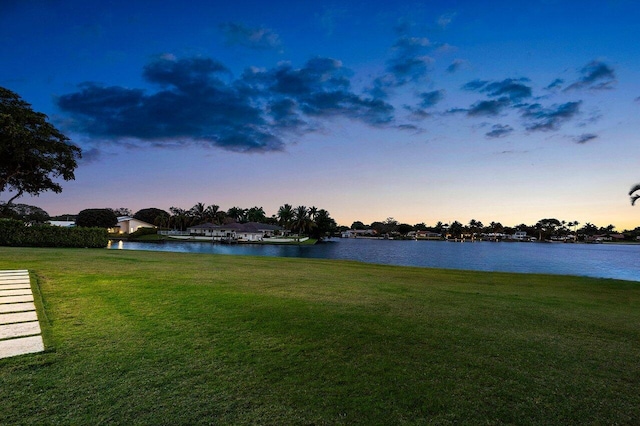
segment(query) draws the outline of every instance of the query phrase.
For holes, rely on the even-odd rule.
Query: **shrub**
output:
[[[108,235],[105,229],[101,228],[66,228],[47,225],[38,225],[26,226],[24,222],[18,220],[8,219],[0,219],[0,246],[43,247],[51,247],[102,248],[107,246],[108,242]]]

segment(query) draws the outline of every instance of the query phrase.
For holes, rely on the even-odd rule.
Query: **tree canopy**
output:
[[[50,219],[50,217],[48,213],[39,207],[25,204],[8,204],[0,202],[0,217],[7,218],[17,219],[30,224],[43,223]]]
[[[76,225],[80,227],[90,227],[111,228],[117,225],[118,221],[114,211],[108,208],[104,208],[100,209],[86,209],[79,212],[76,221]]]
[[[167,222],[170,216],[169,213],[164,210],[157,208],[151,208],[139,209],[133,216],[133,218],[146,222],[151,224],[158,225],[162,222]]]
[[[30,105],[10,90],[0,87],[0,193],[11,190],[14,195],[8,200],[7,204],[26,193],[32,195],[38,195],[49,190],[59,194],[63,189],[56,179],[61,178],[66,181],[75,179],[74,171],[77,166],[77,159],[81,158],[81,149],[69,143],[69,139],[48,122],[46,115],[33,111]]]

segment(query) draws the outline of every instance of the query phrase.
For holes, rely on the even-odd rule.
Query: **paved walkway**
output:
[[[27,270],[18,270],[12,271],[0,270],[0,359],[19,355],[44,351],[44,347],[30,283],[29,275]]]

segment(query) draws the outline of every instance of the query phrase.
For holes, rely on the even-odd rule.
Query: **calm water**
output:
[[[310,246],[255,245],[228,245],[194,242],[166,242],[160,243],[114,242],[110,249],[167,251],[174,252],[309,258],[343,259],[382,264],[474,270],[575,275],[640,281],[640,245],[614,245],[564,244],[469,242],[461,243],[438,241],[409,241],[350,239],[334,239],[327,243]]]

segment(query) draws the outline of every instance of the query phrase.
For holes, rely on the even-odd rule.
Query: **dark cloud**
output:
[[[499,97],[506,96],[511,100],[516,102],[532,96],[532,92],[531,87],[525,85],[522,81],[528,81],[525,79],[506,79],[499,82],[493,82],[486,85],[481,91],[485,92],[492,97]]]
[[[532,88],[522,83],[528,79],[513,79],[509,78],[501,81],[490,82],[481,80],[472,80],[461,87],[465,90],[472,91],[477,91],[482,93],[486,93],[488,97],[506,97],[513,101],[521,101],[521,100],[532,96]]]
[[[415,132],[421,132],[422,129],[421,129],[417,126],[410,124],[402,124],[395,127],[399,130]]]
[[[444,98],[444,90],[437,90],[433,91],[420,93],[418,96],[423,100],[419,103],[422,108],[429,108],[434,106]]]
[[[495,116],[501,113],[505,109],[511,105],[511,103],[509,99],[505,97],[494,100],[488,100],[480,101],[472,105],[467,111],[467,115],[472,116]]]
[[[546,87],[545,89],[549,90],[553,90],[561,88],[564,83],[564,80],[559,78],[557,78],[547,86]]]
[[[463,85],[462,88],[463,90],[474,91],[478,91],[485,87],[489,82],[488,81],[476,79],[469,82]]]
[[[583,75],[579,80],[573,83],[563,90],[589,89],[594,90],[601,90],[612,89],[612,86],[617,82],[614,70],[608,65],[601,61],[594,60],[582,68],[579,72]]]
[[[495,138],[507,136],[509,134],[515,130],[512,127],[508,125],[504,125],[496,124],[497,125],[493,125],[490,131],[486,133],[486,136],[491,138]]]
[[[461,59],[456,59],[452,61],[452,63],[445,70],[449,73],[454,73],[460,70],[466,63],[467,62]]]
[[[227,68],[218,62],[207,58],[175,59],[167,56],[153,61],[144,67],[143,76],[147,81],[158,85],[161,89],[153,93],[113,86],[106,87],[93,83],[82,84],[77,92],[61,96],[58,100],[58,106],[72,117],[78,130],[87,134],[114,140],[132,138],[159,146],[174,146],[178,143],[198,143],[234,151],[247,152],[275,151],[284,149],[288,134],[299,134],[316,130],[306,118],[346,117],[376,126],[387,125],[393,121],[395,108],[381,100],[364,98],[353,93],[350,88],[349,73],[340,62],[329,58],[314,58],[297,70],[289,64],[282,64],[271,70],[247,69],[238,80],[231,80]],[[225,82],[223,76],[231,81]]]
[[[580,111],[581,100],[574,102],[569,102],[559,105],[553,105],[552,107],[546,108],[536,103],[522,108],[522,116],[527,123],[526,128],[531,131],[543,131],[556,130],[565,122],[575,117]]]
[[[219,24],[220,30],[225,34],[227,44],[232,45],[238,45],[252,49],[259,50],[277,49],[282,45],[278,34],[271,30],[263,27],[255,28],[247,27],[241,23],[231,22]]]
[[[385,74],[374,79],[372,87],[368,88],[367,92],[377,99],[386,99],[391,91],[395,88],[403,86],[409,83],[416,83],[425,81],[434,60],[426,54],[433,48],[432,43],[426,38],[405,36],[398,39],[392,48],[394,55],[387,61]]]
[[[588,142],[597,138],[599,136],[595,134],[591,134],[587,133],[588,134],[584,134],[574,137],[574,141],[579,144],[584,144]]]
[[[199,90],[203,87],[208,86],[220,87],[225,85],[217,76],[220,73],[230,74],[229,70],[222,64],[211,59],[205,58],[195,58],[185,59],[178,61],[170,57],[161,57],[145,66],[143,72],[143,77],[149,82],[158,84],[162,86],[174,86],[181,91],[188,92],[194,90]]]

